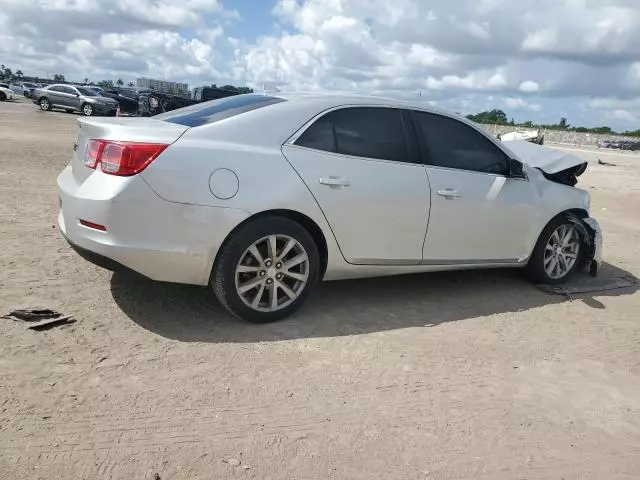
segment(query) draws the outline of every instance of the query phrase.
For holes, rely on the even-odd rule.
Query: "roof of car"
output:
[[[359,95],[351,93],[333,92],[275,92],[271,93],[267,92],[266,95],[284,99],[296,103],[303,103],[316,106],[322,110],[347,105],[352,106],[356,105],[369,106],[382,106],[414,109],[451,116],[459,118],[464,118],[463,116],[451,111],[439,109],[423,102],[418,102],[379,96]]]

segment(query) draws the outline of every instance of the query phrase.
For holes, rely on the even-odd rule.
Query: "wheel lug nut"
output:
[[[275,277],[279,280],[283,278],[283,275],[281,274],[279,274]]]
[[[270,285],[274,282],[273,281],[270,277],[269,280],[268,278],[266,282],[269,286]]]
[[[269,267],[273,264],[272,263],[271,260],[267,260],[265,263],[266,266]]]
[[[260,274],[259,272],[260,277],[264,277],[266,273],[265,271],[260,271]]]
[[[280,269],[281,267],[282,269],[282,263],[277,263],[276,266],[276,268]]]

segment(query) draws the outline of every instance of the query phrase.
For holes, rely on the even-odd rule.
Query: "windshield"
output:
[[[155,120],[156,119],[191,127],[196,127],[212,123],[253,110],[286,101],[280,98],[256,94],[244,94],[197,104],[154,116]]]
[[[87,88],[80,87],[76,87],[80,94],[84,96],[90,96],[90,97],[99,95],[97,91]]]
[[[23,83],[24,86],[28,88],[38,88],[36,87],[38,86],[33,83]]]

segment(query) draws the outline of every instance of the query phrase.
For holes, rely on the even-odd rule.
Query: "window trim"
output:
[[[467,122],[448,114],[415,108],[406,108],[419,149],[420,156],[425,167],[434,168],[458,172],[472,173],[510,179],[514,179],[508,174],[500,174],[460,168],[437,165],[433,164],[432,156],[429,148],[425,141],[421,141],[417,129],[412,112],[430,114],[439,117],[443,117],[455,121],[472,129],[487,140],[501,152],[503,153],[507,161],[507,169],[509,166],[508,161],[512,159],[512,155],[504,150],[494,139],[483,130],[469,122]],[[517,179],[528,181],[528,178],[524,179]]]
[[[414,132],[412,133],[409,128],[412,124],[407,122],[407,108],[399,106],[374,104],[346,104],[328,108],[317,114],[303,125],[288,139],[282,144],[292,147],[325,154],[338,156],[351,159],[357,159],[367,161],[375,161],[396,164],[418,166],[424,166],[420,154],[419,150],[415,150],[417,139]],[[403,161],[350,155],[337,152],[332,152],[304,146],[295,143],[305,132],[309,128],[318,120],[324,116],[338,110],[350,109],[353,108],[371,108],[390,109],[398,111],[403,132],[408,155],[408,161]]]

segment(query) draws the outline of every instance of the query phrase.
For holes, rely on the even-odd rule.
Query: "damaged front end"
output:
[[[581,259],[581,263],[578,268],[581,271],[587,271],[593,276],[597,276],[602,263],[602,253],[603,239],[602,232],[598,223],[594,218],[590,217],[581,218],[572,212],[566,214],[568,220],[574,224],[580,233],[585,249]]]

